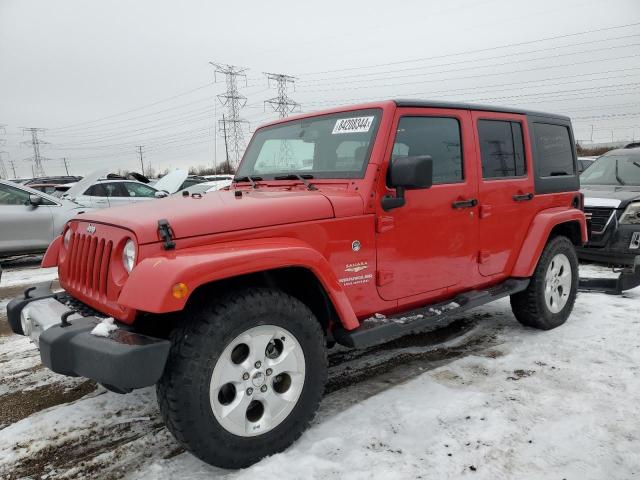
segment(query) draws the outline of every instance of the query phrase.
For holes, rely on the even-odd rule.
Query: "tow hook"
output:
[[[584,292],[597,292],[615,295],[620,295],[625,291],[632,289],[640,285],[640,256],[636,256],[632,266],[613,270],[620,275],[616,278],[579,278],[578,290]]]

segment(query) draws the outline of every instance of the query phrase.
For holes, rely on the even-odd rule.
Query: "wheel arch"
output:
[[[204,293],[209,295],[235,287],[258,285],[278,288],[305,302],[326,329],[333,320],[339,321],[347,329],[358,327],[358,321],[350,302],[326,259],[309,245],[297,239],[283,238],[272,238],[227,243],[168,252],[158,256],[144,259],[134,268],[126,282],[118,299],[120,305],[143,312],[158,313],[177,312],[183,310],[195,293],[200,296]],[[178,300],[171,295],[172,285],[183,282],[188,288],[188,295]]]
[[[525,238],[512,272],[513,277],[530,277],[534,271],[544,248],[551,238],[562,235],[568,237],[574,245],[583,245],[588,239],[585,215],[580,209],[557,207],[544,210],[536,215]]]

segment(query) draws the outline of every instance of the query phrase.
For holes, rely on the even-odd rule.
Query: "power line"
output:
[[[247,69],[232,65],[210,62],[215,67],[214,76],[214,80],[217,81],[217,74],[221,74],[225,76],[226,89],[225,93],[218,95],[219,100],[223,106],[227,107],[227,112],[220,123],[227,150],[227,160],[234,170],[240,162],[244,149],[244,135],[243,128],[248,122],[240,117],[240,110],[247,104],[247,98],[239,93],[237,81],[239,77],[245,78],[246,85],[246,74],[244,73]]]
[[[396,65],[428,60],[438,59],[484,52],[513,47],[533,44],[553,40],[572,37],[594,33],[636,26],[640,25],[640,22],[633,23],[582,31],[573,33],[554,36],[533,40],[502,45],[448,54],[410,59],[399,61],[368,65],[320,71],[306,72],[299,75],[313,75],[356,70],[368,69],[386,66]]]

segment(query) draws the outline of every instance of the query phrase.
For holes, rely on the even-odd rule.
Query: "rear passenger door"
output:
[[[478,255],[479,271],[482,276],[508,275],[515,261],[527,231],[535,213],[534,199],[534,185],[531,164],[531,149],[525,115],[507,114],[473,111],[472,116],[475,127],[477,147],[481,164],[480,168],[479,195],[479,251]]]

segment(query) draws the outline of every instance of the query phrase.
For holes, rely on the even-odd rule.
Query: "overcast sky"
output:
[[[14,161],[18,176],[31,176],[31,147],[18,144],[29,139],[19,127],[46,127],[40,139],[51,143],[41,147],[46,174],[64,174],[61,158],[67,156],[72,174],[84,174],[101,166],[140,170],[136,145],[144,145],[144,160],[157,169],[204,165],[223,160],[225,147],[216,128],[224,110],[215,97],[226,89],[221,75],[216,84],[210,60],[246,67],[247,80],[239,82],[240,92],[247,96],[247,107],[240,111],[251,129],[276,116],[263,102],[276,95],[262,72],[286,73],[299,77],[290,95],[307,111],[373,99],[406,97],[474,101],[482,103],[528,107],[571,115],[578,140],[599,142],[640,137],[640,0],[535,1],[492,0],[404,1],[247,1],[243,2],[177,1],[0,0],[0,124],[6,124],[4,164],[12,175],[8,160]]]

